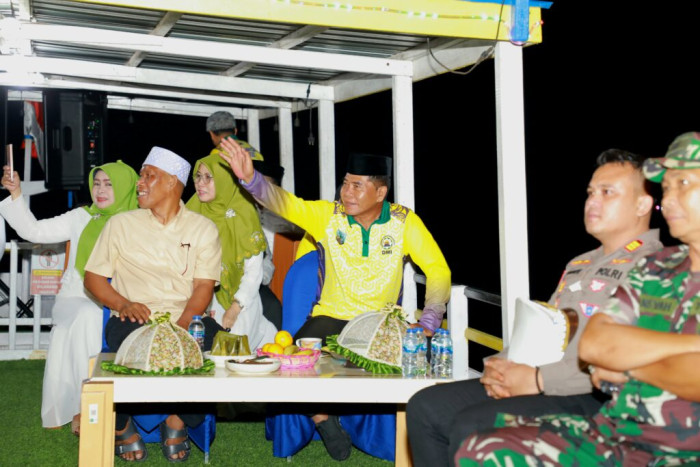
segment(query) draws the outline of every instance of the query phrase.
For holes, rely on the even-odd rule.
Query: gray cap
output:
[[[212,131],[233,130],[236,128],[236,124],[234,116],[230,113],[225,111],[218,111],[208,116],[206,123],[206,131]]]

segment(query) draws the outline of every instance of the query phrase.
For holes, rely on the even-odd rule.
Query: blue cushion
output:
[[[309,316],[313,306],[319,295],[319,253],[313,250],[295,261],[288,271],[283,285],[282,318],[283,328],[293,335],[299,330]],[[395,413],[388,414],[357,414],[340,416],[341,424],[351,437],[354,446],[371,455],[394,462],[396,421]],[[286,457],[294,455],[312,440],[320,440],[320,437],[311,418],[307,415],[292,413],[272,413],[266,418],[265,427],[266,438],[273,441],[273,456],[278,457]],[[272,407],[272,412],[276,409],[284,410],[284,405]]]
[[[294,262],[286,274],[283,286],[282,315],[282,328],[294,335],[301,327],[309,316],[314,303],[317,299],[317,295],[319,283],[318,274],[318,251],[313,251],[306,254]]]

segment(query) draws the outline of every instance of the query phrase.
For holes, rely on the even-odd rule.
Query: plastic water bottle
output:
[[[443,335],[441,332],[441,328],[438,328],[435,332],[431,339],[431,343],[430,348],[431,349],[430,356],[429,364],[431,371],[431,375],[437,378],[438,370],[437,366],[439,362],[439,357],[443,343]]]
[[[422,377],[426,377],[428,374],[427,345],[427,339],[423,332],[422,328],[415,328],[417,332],[418,340],[418,344],[416,376]]]
[[[402,371],[404,376],[413,378],[418,377],[425,377],[427,373],[427,348],[426,339],[421,328],[409,328],[406,332],[403,342],[402,363]]]
[[[453,349],[452,342],[449,331],[445,329],[439,328],[436,331],[432,339],[431,352],[431,368],[433,377],[438,378],[451,378],[453,374]]]
[[[417,334],[417,329],[413,328],[408,328],[404,336],[402,351],[402,372],[405,377],[414,377],[417,372],[418,344],[419,345]]]
[[[192,319],[188,329],[189,334],[193,337],[198,344],[201,350],[203,348],[204,342],[205,331],[201,316],[195,315]]]

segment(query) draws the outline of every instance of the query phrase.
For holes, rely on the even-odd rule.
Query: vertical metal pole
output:
[[[451,288],[451,295],[447,310],[448,329],[450,330],[453,343],[453,375],[454,379],[467,379],[469,376],[469,366],[468,343],[465,337],[465,333],[468,328],[469,320],[468,315],[469,302],[465,294],[465,286],[461,285],[453,285]]]
[[[294,167],[293,142],[293,132],[292,113],[290,108],[280,108],[278,113],[280,158],[280,163],[285,169],[285,175],[282,184],[283,188],[291,193],[295,193]]]
[[[10,259],[9,310],[9,350],[15,350],[16,342],[17,289],[17,277],[18,255],[17,241],[10,241]]]
[[[335,139],[334,102],[329,100],[320,100],[318,107],[318,124],[319,146],[319,155],[320,199],[329,200],[334,200],[336,189]]]
[[[32,149],[33,139],[31,135],[25,135],[24,138],[25,142],[24,155],[24,174],[22,179],[25,183],[31,181],[31,155]],[[28,209],[30,206],[30,197],[25,195],[25,200]]]
[[[393,137],[394,155],[393,159],[394,169],[393,185],[394,185],[395,202],[415,210],[414,171],[413,111],[412,79],[408,76],[393,76],[392,83]],[[403,307],[411,316],[417,307],[417,293],[414,279],[415,271],[411,265],[407,264],[404,273]]]
[[[260,151],[264,155],[260,145],[261,143],[260,135],[259,118],[259,111],[256,109],[247,109],[247,125],[248,129],[247,134],[247,142]]]
[[[522,58],[522,48],[506,42],[499,42],[496,47],[495,61],[497,140],[497,157],[500,247],[500,255],[503,343],[507,347],[512,331],[516,297],[529,297],[529,285],[525,156],[524,111]]]
[[[22,272],[22,280],[19,286],[17,294],[22,300],[27,301],[30,295],[31,283],[31,250],[27,249],[19,250],[18,248],[18,252],[21,256]],[[29,197],[24,197],[28,200]]]
[[[41,327],[40,329],[42,314],[42,295],[35,295],[33,303],[33,349],[37,350],[40,346],[40,337]]]

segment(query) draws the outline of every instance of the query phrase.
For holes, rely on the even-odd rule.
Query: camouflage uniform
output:
[[[457,465],[590,465],[671,465],[700,463],[700,403],[684,400],[669,392],[631,378],[610,401],[592,418],[570,415],[551,416],[532,419],[507,415],[500,416],[496,426],[506,427],[496,431],[478,433],[465,440],[456,456]],[[620,287],[603,312],[611,316],[617,322],[653,330],[682,334],[700,334],[698,315],[700,308],[700,281],[691,276],[687,245],[667,248],[644,259],[629,273],[627,285]]]

